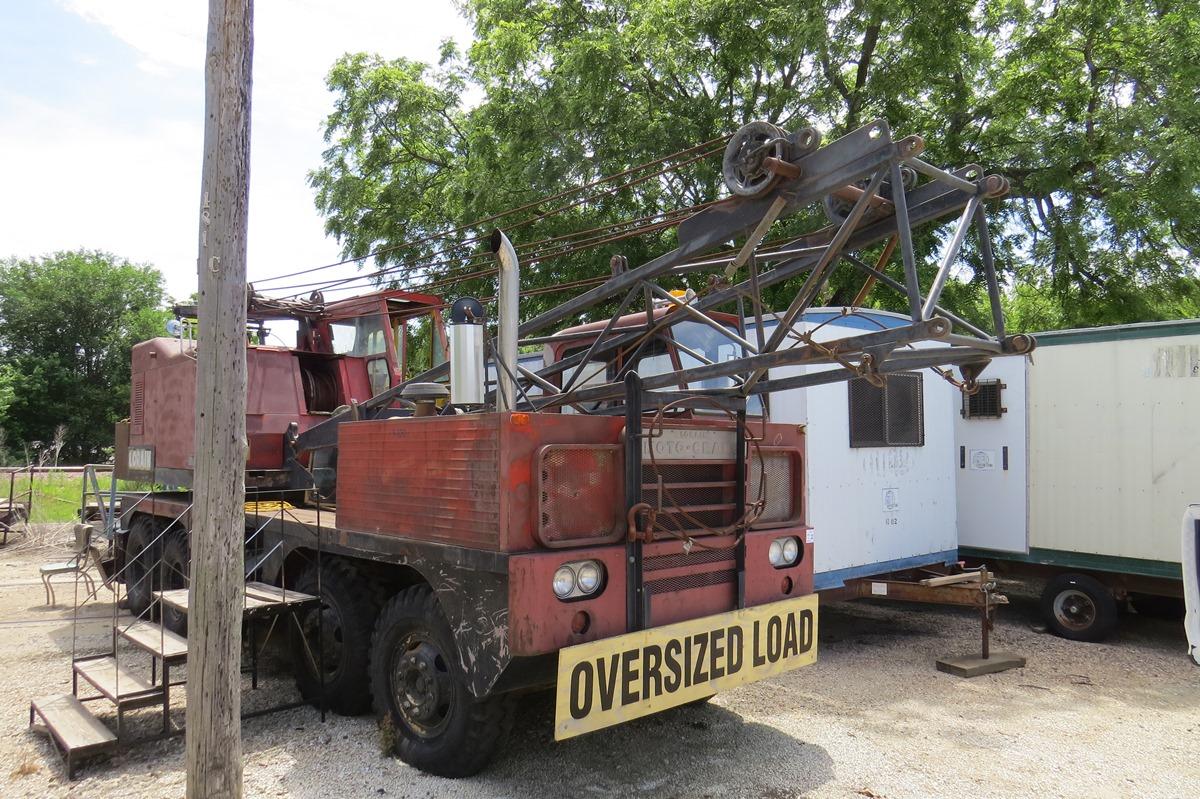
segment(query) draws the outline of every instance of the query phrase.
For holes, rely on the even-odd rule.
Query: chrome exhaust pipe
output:
[[[517,387],[515,379],[517,368],[519,312],[519,263],[515,249],[505,234],[497,229],[492,233],[490,241],[492,251],[496,256],[499,267],[497,379],[496,407],[498,412],[510,412],[516,407]]]

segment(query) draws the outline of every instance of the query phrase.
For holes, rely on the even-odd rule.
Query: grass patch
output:
[[[80,474],[43,473],[34,475],[32,491],[31,523],[63,523],[78,521],[83,489],[83,480]],[[14,488],[14,501],[22,502],[29,487],[28,474],[18,475]],[[117,481],[117,491],[145,491],[143,484],[126,481]],[[112,479],[110,474],[99,473],[96,478],[101,490],[107,495]],[[8,486],[6,479],[0,487],[7,499]]]

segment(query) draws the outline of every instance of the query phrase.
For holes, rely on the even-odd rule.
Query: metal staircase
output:
[[[102,653],[78,654],[76,627],[80,608],[98,597],[89,594],[80,603],[76,580],[72,638],[72,693],[34,699],[30,706],[30,726],[42,724],[64,759],[69,780],[73,778],[79,761],[112,752],[123,745],[175,735],[183,731],[171,718],[171,688],[186,684],[186,676],[179,678],[177,669],[187,663],[188,638],[168,628],[163,621],[168,609],[185,618],[189,610],[189,589],[153,590],[151,604],[135,617],[120,616],[118,608],[124,583],[120,581],[128,563],[104,582],[113,593],[110,649]],[[319,597],[251,580],[265,558],[261,558],[247,571],[243,597],[243,615],[249,646],[252,689],[258,686],[258,658],[277,622],[319,602]],[[126,712],[151,707],[161,707],[161,732],[131,740],[126,728]],[[155,586],[169,585],[161,555],[139,579],[151,579]],[[146,545],[145,552],[161,552],[160,540],[190,511],[190,506]],[[107,513],[101,516],[112,542],[122,532],[119,513]],[[260,641],[256,630],[261,623],[270,623],[265,639]],[[149,656],[149,675],[145,671],[141,658]],[[262,528],[246,540],[250,543]]]

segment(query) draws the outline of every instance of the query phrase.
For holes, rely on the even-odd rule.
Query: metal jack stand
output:
[[[847,599],[868,598],[907,602],[979,607],[981,616],[981,654],[942,658],[936,660],[937,670],[961,677],[973,677],[1026,666],[1025,658],[1012,653],[990,652],[990,633],[993,627],[995,607],[1009,603],[1007,597],[996,593],[994,577],[985,567],[980,569],[916,580],[884,579],[865,578],[846,581],[843,588],[825,592],[827,599]]]

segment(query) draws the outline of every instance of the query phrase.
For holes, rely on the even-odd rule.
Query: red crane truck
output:
[[[804,430],[755,417],[700,409],[643,417],[636,404],[620,413],[571,411],[447,413],[430,399],[439,387],[420,383],[381,418],[337,424],[336,446],[297,457],[291,446],[299,433],[401,381],[408,368],[409,328],[427,316],[434,363],[445,357],[437,298],[392,290],[327,305],[251,306],[248,363],[247,537],[262,529],[245,557],[262,579],[320,595],[323,608],[302,618],[292,644],[300,691],[316,702],[322,688],[313,657],[317,627],[323,629],[323,696],[331,710],[352,715],[374,709],[394,725],[397,754],[415,766],[442,775],[470,775],[487,763],[508,724],[514,694],[558,684],[557,738],[564,738],[710,696],[720,690],[813,662],[816,654],[816,602],[812,590],[812,545],[804,519]],[[196,341],[181,333],[134,347],[130,420],[118,427],[117,476],[180,488],[155,492],[127,513],[120,542],[132,612],[145,612],[156,590],[186,585],[188,488],[191,480]],[[675,371],[698,351],[728,359],[730,345],[697,323],[683,322],[653,334],[643,345],[582,369],[584,382]],[[601,333],[595,325],[565,331],[546,345],[547,358],[564,358],[587,348]],[[264,326],[283,317],[298,323],[297,347],[268,346]],[[282,498],[299,507],[274,516],[254,505]],[[646,313],[622,318],[619,329],[647,328]],[[159,532],[182,514],[176,528],[152,545]],[[674,310],[661,306],[650,317],[660,319]]]
[[[815,661],[817,634],[811,531],[806,522],[804,429],[770,422],[761,412],[764,393],[861,377],[882,388],[891,372],[956,365],[968,392],[991,357],[1032,351],[1032,338],[1006,334],[984,203],[1007,192],[1007,181],[970,164],[948,172],[921,159],[922,137],[894,139],[886,120],[876,120],[825,145],[811,127],[788,132],[766,122],[750,122],[730,137],[722,164],[729,197],[686,218],[676,227],[677,248],[633,269],[614,264],[613,278],[523,322],[519,321],[516,252],[498,230],[491,241],[499,262],[498,345],[486,353],[482,305],[465,297],[453,303],[448,343],[441,335],[439,299],[395,290],[334,303],[251,299],[247,417],[247,573],[320,597],[320,604],[295,622],[294,665],[303,695],[346,714],[375,710],[391,723],[399,757],[436,775],[465,776],[485,766],[507,726],[513,695],[556,685],[555,738],[566,738],[684,703]],[[159,562],[179,581],[187,574],[187,517],[195,383],[192,339],[183,334],[134,348],[131,417],[118,431],[117,476],[174,486],[127,507],[116,545],[135,612],[150,608]],[[863,298],[877,281],[907,299],[912,324],[823,343],[792,329],[841,263],[864,273]],[[958,253],[973,228],[993,318],[990,333],[938,304]],[[763,289],[794,279],[797,288],[769,338],[749,342],[736,317],[717,312],[749,301],[761,320]],[[911,228],[956,215],[959,221],[927,290],[920,285]],[[762,243],[772,223],[821,203],[831,224],[781,244]],[[699,296],[676,296],[655,283],[720,268]],[[283,317],[298,326],[296,347],[267,346],[265,324]],[[608,321],[533,338],[605,304],[618,308]],[[543,347],[542,368],[528,369],[518,356],[518,334]],[[831,366],[788,377],[770,369],[800,363]],[[405,380],[417,352],[429,352],[427,371]],[[893,248],[901,254],[903,282],[885,273]],[[711,252],[745,235],[738,254],[712,259]],[[639,296],[646,298],[644,313],[625,313]],[[935,340],[947,346],[911,349],[909,343]],[[494,391],[485,377],[489,358],[496,375]]]

